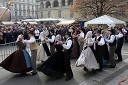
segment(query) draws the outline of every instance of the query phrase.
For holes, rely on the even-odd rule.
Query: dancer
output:
[[[65,44],[61,41],[58,42],[58,44],[60,44],[63,46],[64,50],[64,66],[67,78],[64,80],[68,81],[72,79],[73,77],[73,73],[70,65],[71,63],[70,64],[71,55],[73,44],[71,37],[71,33],[69,32],[67,32],[65,36],[66,38],[66,43]]]
[[[28,35],[30,39],[29,40],[25,40],[23,41],[27,44],[29,44],[31,53],[31,57],[32,67],[33,71],[31,72],[32,74],[32,76],[37,74],[36,68],[36,64],[37,50],[37,46],[38,48],[35,37],[34,36],[33,31],[30,31],[28,34]]]
[[[105,44],[105,42],[104,38],[102,38],[101,34],[101,30],[97,30],[96,35],[95,33],[96,37],[94,39],[93,37],[94,45],[94,52],[96,59],[99,64],[100,68],[96,71],[100,71],[101,72],[103,68],[103,54],[104,50],[103,52],[104,49],[103,48]]]
[[[56,38],[55,49],[56,47],[56,52],[52,55],[41,65],[37,68],[38,70],[42,72],[46,75],[52,77],[54,77],[59,78],[63,76],[65,72],[64,65],[64,52],[62,51],[63,49],[62,45],[61,45],[57,43],[61,40],[61,36],[59,35],[57,35]]]
[[[41,41],[41,43],[39,47],[38,46],[37,59],[38,61],[42,61],[42,62],[46,61],[51,54],[49,48],[50,50],[50,46],[48,42],[46,42],[45,36],[45,32],[43,30],[40,34],[39,38]]]
[[[86,69],[86,70],[90,71],[94,70],[99,69],[99,65],[96,60],[96,59],[92,50],[94,50],[93,47],[92,35],[92,31],[88,31],[86,35],[85,40],[84,46],[80,56],[76,63],[77,68],[78,66],[82,66],[85,67],[84,70]]]
[[[117,30],[118,34],[119,35],[115,35],[117,39],[117,47],[115,53],[117,54],[118,58],[117,62],[121,62],[123,60],[122,57],[121,51],[123,46],[124,39],[124,35],[121,28],[120,28]]]
[[[18,48],[19,49],[14,52],[9,56],[1,63],[0,62],[0,66],[9,71],[14,73],[18,73],[25,74],[27,72],[31,71],[32,69],[31,60],[29,54],[25,49],[26,45],[24,44],[22,40],[23,40],[23,35],[19,35],[17,39],[17,40],[16,44]]]
[[[114,58],[114,54],[116,50],[116,39],[114,29],[109,29],[108,31],[109,35],[108,39],[105,39],[105,40],[109,45],[109,55],[110,65],[107,67],[114,68],[116,67],[116,63]]]

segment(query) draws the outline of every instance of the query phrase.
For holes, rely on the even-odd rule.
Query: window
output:
[[[51,4],[48,0],[46,3],[46,8],[52,7],[51,6]]]
[[[59,7],[59,2],[56,0],[53,2],[53,7]]]
[[[41,7],[39,8],[44,8],[44,3],[42,1],[40,5]]]
[[[68,5],[72,5],[73,4],[73,0],[68,0]]]
[[[65,0],[61,0],[62,7],[63,6],[65,6]]]
[[[58,18],[61,18],[61,10],[59,10],[58,13]]]

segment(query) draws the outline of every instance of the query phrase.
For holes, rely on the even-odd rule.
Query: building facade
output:
[[[37,5],[35,0],[11,0],[12,4],[12,6],[7,7],[10,9],[11,13],[11,20],[14,21],[19,21],[25,19],[32,19],[37,18],[37,14],[36,7]],[[8,0],[2,0],[4,1],[1,0],[0,4],[1,2],[1,6],[2,5],[6,7],[8,6],[6,4]]]
[[[37,8],[38,14],[38,18],[65,18],[69,19],[73,18],[73,15],[70,11],[70,6],[72,5],[73,1],[74,0],[36,0],[37,2]]]

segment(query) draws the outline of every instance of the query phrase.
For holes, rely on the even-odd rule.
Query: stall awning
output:
[[[79,23],[75,20],[64,20],[60,22],[56,25],[67,25],[76,24],[77,22],[77,24]]]
[[[109,26],[113,27],[117,24],[124,24],[125,26],[126,22],[120,20],[107,15],[105,15],[94,19],[87,22],[85,22],[85,26],[87,27],[87,25],[92,24],[107,24]]]

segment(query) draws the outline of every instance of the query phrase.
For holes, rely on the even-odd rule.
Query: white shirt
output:
[[[115,35],[116,37],[116,39],[122,38],[123,36],[123,34],[121,33],[117,34],[119,35]]]
[[[101,46],[102,46],[106,43],[105,42],[104,38],[101,38],[99,42],[97,44]],[[102,36],[97,36],[97,39],[100,37]],[[95,41],[95,39],[94,37],[92,41]]]
[[[106,39],[104,40],[108,43],[113,43],[116,37],[113,35],[111,35],[110,39]],[[109,36],[110,36],[110,35],[109,34]]]
[[[54,42],[56,37],[55,37],[53,34],[51,39],[48,39],[49,42],[53,43]]]
[[[32,38],[31,36],[29,40],[23,40],[24,43],[32,43],[36,42],[35,36],[34,38],[32,35]]]
[[[125,35],[127,32],[127,31],[124,27],[122,30]]]
[[[62,45],[64,49],[68,50],[69,49],[71,48],[72,44],[72,40],[68,40],[69,38],[66,40],[66,44],[64,44]]]
[[[34,30],[35,36],[39,36],[40,33],[39,30],[35,30],[35,32]]]

